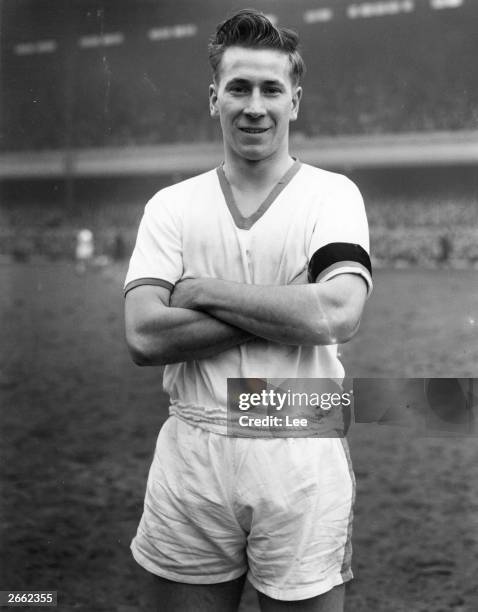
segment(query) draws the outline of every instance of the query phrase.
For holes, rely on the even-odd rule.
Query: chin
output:
[[[251,161],[260,161],[267,158],[271,156],[271,152],[263,149],[253,148],[247,149],[241,149],[237,151],[240,156],[245,159]]]
[[[253,153],[245,155],[244,154],[243,158],[249,161],[261,161],[267,158],[268,157],[267,155],[256,153],[258,154],[251,154]]]

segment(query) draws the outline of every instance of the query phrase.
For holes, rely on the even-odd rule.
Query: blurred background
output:
[[[209,118],[207,40],[218,22],[243,5],[229,0],[0,0],[0,589],[57,589],[60,611],[138,611],[138,579],[128,548],[141,514],[145,482],[158,430],[167,416],[168,401],[161,388],[161,369],[133,366],[124,343],[122,286],[144,204],[159,188],[213,167],[223,159],[219,125]],[[423,377],[476,377],[478,354],[478,145],[477,2],[470,0],[263,0],[253,3],[274,20],[299,32],[307,68],[300,119],[292,125],[291,152],[303,161],[351,176],[363,193],[369,219],[375,288],[356,338],[339,349],[349,377],[396,379]],[[465,419],[469,430],[454,435],[445,423],[423,437],[396,415],[408,402],[402,387],[385,383],[378,401],[395,416],[383,425],[355,422],[349,435],[358,486],[354,532],[354,580],[348,588],[347,612],[475,612],[478,608],[478,528],[478,450],[474,421]],[[242,612],[258,611],[254,592],[245,590]]]
[[[161,186],[212,167],[222,159],[218,122],[210,120],[206,96],[210,77],[205,42],[217,23],[241,4],[225,0],[91,0],[1,0],[2,64],[0,164],[1,194],[1,255],[72,257],[74,252],[72,230],[85,225],[95,232],[97,254],[113,254],[116,233],[131,247],[144,202]],[[478,6],[470,0],[388,0],[352,3],[344,0],[264,0],[256,5],[272,18],[299,31],[307,69],[300,118],[292,127],[292,150],[301,160],[352,175],[364,194],[372,230],[372,251],[376,263],[471,266],[478,262],[477,218],[478,98],[476,18]]]

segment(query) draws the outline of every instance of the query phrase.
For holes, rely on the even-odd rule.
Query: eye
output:
[[[228,87],[228,91],[233,94],[238,95],[244,94],[248,91],[246,86],[237,84],[238,85],[232,85]]]
[[[281,94],[282,89],[276,86],[269,86],[264,89],[264,93],[267,95],[272,96]]]

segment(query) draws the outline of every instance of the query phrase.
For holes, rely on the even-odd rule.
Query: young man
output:
[[[225,163],[216,169],[159,191],[146,206],[125,284],[127,341],[135,362],[141,365],[165,365],[164,386],[171,398],[170,416],[161,430],[147,486],[143,516],[131,549],[137,562],[155,577],[156,609],[172,612],[237,610],[245,575],[258,591],[261,610],[317,610],[329,612],[343,610],[343,584],[350,579],[350,535],[354,487],[346,443],[342,438],[235,438],[226,435],[227,378],[343,378],[343,369],[337,357],[337,343],[347,342],[356,332],[371,283],[367,225],[361,196],[354,184],[344,177],[302,164],[289,156],[289,123],[297,118],[302,91],[299,83],[303,69],[296,33],[275,27],[263,14],[245,9],[219,26],[209,48],[214,80],[210,88],[210,112],[221,121]]]

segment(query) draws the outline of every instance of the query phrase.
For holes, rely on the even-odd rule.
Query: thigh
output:
[[[183,423],[174,417],[170,417],[161,431],[148,479],[143,514],[131,546],[133,555],[137,562],[150,573],[178,583],[197,584],[216,584],[236,579],[247,571],[246,553],[246,536],[236,520],[230,497],[231,469],[231,456],[224,444],[230,440]]]
[[[273,599],[261,593],[258,593],[261,612],[339,612],[343,612],[344,606],[344,597],[345,589],[344,585],[340,585],[321,595],[301,601],[282,601]]]
[[[265,440],[256,445],[250,445],[246,478],[248,489],[242,496],[247,502],[245,510],[252,509],[247,552],[249,563],[249,580],[258,591],[276,600],[293,601],[310,599],[326,593],[351,579],[351,529],[354,494],[354,481],[345,440],[338,438],[298,439]]]
[[[146,574],[141,581],[144,588],[142,588],[141,612],[237,612],[241,597],[245,579],[245,574],[233,580],[221,583],[203,585],[182,583],[173,581],[144,572]]]

